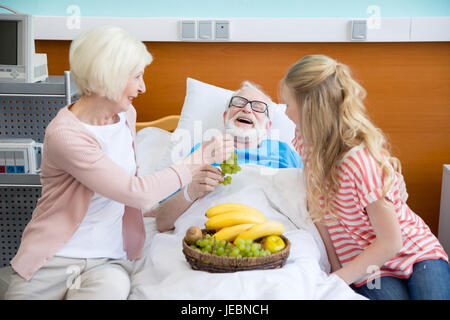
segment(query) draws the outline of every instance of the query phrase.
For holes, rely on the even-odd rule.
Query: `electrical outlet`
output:
[[[216,21],[215,28],[215,39],[218,40],[229,40],[230,36],[230,26],[229,21]]]
[[[198,21],[198,36],[199,40],[212,40],[213,38],[213,31],[212,27],[213,23],[212,21]]]
[[[196,26],[196,21],[194,20],[183,20],[185,21],[181,21],[181,36],[182,40],[195,40],[197,39]]]
[[[367,40],[367,21],[365,20],[352,20],[351,27],[351,40],[354,41],[363,41]]]

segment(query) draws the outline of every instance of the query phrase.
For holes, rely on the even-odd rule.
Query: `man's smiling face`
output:
[[[227,132],[238,138],[252,140],[258,139],[258,142],[264,137],[266,136],[271,124],[266,112],[257,112],[252,109],[250,103],[248,103],[243,107],[237,107],[232,104],[230,106],[223,114],[224,122]],[[244,88],[238,92],[237,96],[247,99],[249,101],[260,101],[265,103],[268,105],[270,102],[266,96],[257,90],[250,88]]]

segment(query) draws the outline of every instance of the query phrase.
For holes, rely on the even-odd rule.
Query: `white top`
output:
[[[76,258],[99,258],[126,259],[126,254],[123,248],[122,223],[122,219],[124,212],[124,204],[111,200],[95,192],[87,212],[81,224],[70,240],[66,243],[64,247],[55,254],[57,256]],[[132,175],[135,175],[136,169],[135,157],[132,145],[132,134],[126,122],[125,112],[119,114],[120,121],[111,125],[97,126],[82,124],[95,136],[102,147],[105,154],[114,162]]]

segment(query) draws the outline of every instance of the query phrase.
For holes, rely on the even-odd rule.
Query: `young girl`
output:
[[[399,161],[391,156],[387,148],[387,142],[382,132],[370,122],[363,104],[365,90],[352,78],[348,67],[326,56],[312,55],[303,58],[291,67],[281,83],[282,96],[287,105],[287,114],[297,127],[294,143],[304,162],[304,173],[309,211],[323,238],[334,274],[339,276],[357,292],[371,299],[450,299],[450,269],[447,255],[424,221],[406,205],[406,192],[401,174]]]

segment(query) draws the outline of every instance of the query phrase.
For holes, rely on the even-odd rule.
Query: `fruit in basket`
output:
[[[242,239],[244,240],[249,239],[253,240],[261,238],[267,236],[277,235],[281,235],[284,231],[284,225],[277,221],[269,221],[257,224],[249,229],[239,234],[235,240],[235,244],[238,239]]]
[[[267,256],[274,252],[278,252],[287,246],[279,236],[284,232],[284,225],[276,221],[267,221],[266,217],[261,212],[254,208],[249,206],[237,203],[224,203],[212,207],[205,213],[208,218],[205,224],[207,231],[205,235],[201,237],[196,228],[197,236],[195,242],[190,242],[190,247],[203,253],[234,258]],[[262,243],[263,238],[270,241]]]
[[[214,234],[214,237],[218,240],[233,241],[238,235],[244,231],[248,230],[250,228],[256,224],[239,224],[232,226],[228,227],[224,227]]]
[[[275,253],[280,251],[284,249],[286,245],[282,238],[278,236],[268,236],[263,239],[261,243],[263,247],[263,248],[271,252],[271,253]]]
[[[209,219],[205,224],[206,228],[210,230],[217,230],[223,228],[240,224],[259,224],[267,221],[264,215],[259,212],[247,211],[233,211],[235,212],[230,212],[217,215]]]
[[[201,229],[195,226],[191,226],[186,232],[185,239],[186,243],[190,245],[194,244],[198,240],[203,238],[203,235]]]
[[[203,253],[207,253],[219,256],[231,257],[235,258],[250,257],[257,257],[266,256],[271,254],[269,250],[264,249],[261,244],[250,239],[245,240],[241,239],[236,246],[231,241],[219,240],[215,237],[210,235],[211,234],[206,234],[203,238],[199,239],[193,244],[190,245],[190,247]]]
[[[261,212],[254,208],[250,206],[244,204],[238,203],[221,203],[223,204],[216,205],[210,208],[206,211],[206,215],[209,219],[217,215],[235,211],[246,212],[254,212],[263,215]]]
[[[235,151],[232,156],[228,159],[224,161],[220,164],[220,166],[222,173],[223,178],[224,176],[224,181],[218,182],[224,185],[227,185],[231,183],[231,176],[225,176],[228,174],[234,174],[240,171],[241,167],[237,164],[237,155]]]

